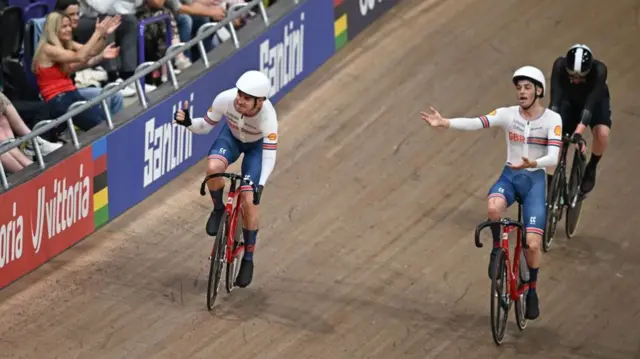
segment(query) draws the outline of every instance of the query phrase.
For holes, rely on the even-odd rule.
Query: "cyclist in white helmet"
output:
[[[221,132],[212,144],[208,158],[207,175],[221,173],[243,153],[242,176],[258,184],[258,197],[260,197],[265,184],[275,165],[278,136],[277,114],[268,97],[272,85],[268,77],[260,71],[246,71],[237,81],[236,86],[217,95],[204,117],[190,119],[187,101],[183,110],[177,110],[175,117],[177,123],[186,127],[192,132],[198,134],[208,134],[225,116],[227,121],[223,122]],[[243,231],[245,250],[239,273],[235,284],[240,287],[246,287],[251,283],[253,275],[253,256],[258,230],[258,208],[253,203],[253,193],[251,187],[242,185]],[[211,236],[216,236],[224,210],[223,193],[225,181],[221,178],[216,178],[206,182],[213,202],[213,208],[206,225],[206,232]]]
[[[469,118],[444,118],[431,106],[431,113],[421,112],[422,119],[432,127],[454,128],[460,130],[474,130],[499,126],[505,128],[507,144],[507,157],[505,166],[499,178],[489,191],[488,198],[488,217],[492,220],[498,220],[504,211],[520,197],[523,202],[523,217],[526,228],[526,238],[529,248],[526,256],[530,274],[530,289],[527,295],[525,317],[530,320],[539,317],[539,309],[536,285],[542,253],[541,248],[545,225],[546,211],[545,201],[546,197],[546,167],[554,166],[558,164],[562,132],[562,120],[558,113],[544,107],[539,101],[546,93],[546,84],[544,74],[537,68],[530,66],[523,66],[513,74],[512,80],[516,88],[518,105],[499,108],[484,116]],[[500,226],[496,225],[491,228],[494,242],[489,269],[490,276],[496,252],[499,248],[500,236]]]

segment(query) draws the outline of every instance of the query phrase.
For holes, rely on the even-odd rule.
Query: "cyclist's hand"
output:
[[[521,164],[515,165],[509,163],[506,165],[512,169],[517,170],[527,168],[533,168],[537,166],[537,165],[536,161],[529,161],[528,158],[524,157],[522,157],[523,162]]]
[[[174,120],[173,122],[183,126],[188,127],[192,124],[189,111],[188,110],[189,105],[188,101],[184,101],[184,108],[182,109],[178,109],[174,116]]]
[[[575,147],[576,145],[578,149],[583,155],[586,151],[586,146],[584,146],[583,138],[581,134],[576,132],[574,133],[573,134],[571,139],[574,143],[575,141]]]
[[[423,112],[421,112],[421,118],[432,127],[441,127],[448,128],[449,126],[449,121],[446,119],[442,118],[442,117],[439,112],[432,107],[430,107],[431,113]]]

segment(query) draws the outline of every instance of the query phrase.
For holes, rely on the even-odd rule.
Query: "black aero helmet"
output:
[[[583,76],[591,70],[593,63],[593,55],[591,49],[587,45],[581,44],[574,44],[569,50],[566,55],[565,60],[565,66],[569,74]]]

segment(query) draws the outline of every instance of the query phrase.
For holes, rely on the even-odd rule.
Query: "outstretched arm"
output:
[[[439,112],[432,108],[431,107],[432,113],[430,114],[422,112],[422,119],[427,122],[431,126],[436,127],[453,128],[459,130],[471,131],[498,126],[505,127],[509,124],[509,119],[502,108],[497,109],[486,115],[472,118],[463,118],[465,117],[447,119],[442,117]]]

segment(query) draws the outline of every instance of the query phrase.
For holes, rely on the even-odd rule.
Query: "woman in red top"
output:
[[[112,44],[107,45],[97,56],[101,42],[119,26],[119,17],[107,17],[101,21],[97,21],[95,31],[87,43],[76,51],[72,44],[72,34],[71,19],[65,13],[54,11],[47,15],[41,36],[34,54],[32,69],[36,77],[40,92],[44,100],[49,106],[51,115],[57,118],[65,114],[72,103],[79,101],[88,101],[78,91],[73,80],[69,76],[72,72],[95,66],[105,59],[112,59],[118,56],[119,49]],[[86,131],[106,120],[98,104],[73,117],[73,123],[82,130]],[[60,126],[59,130],[66,128],[66,123]]]

